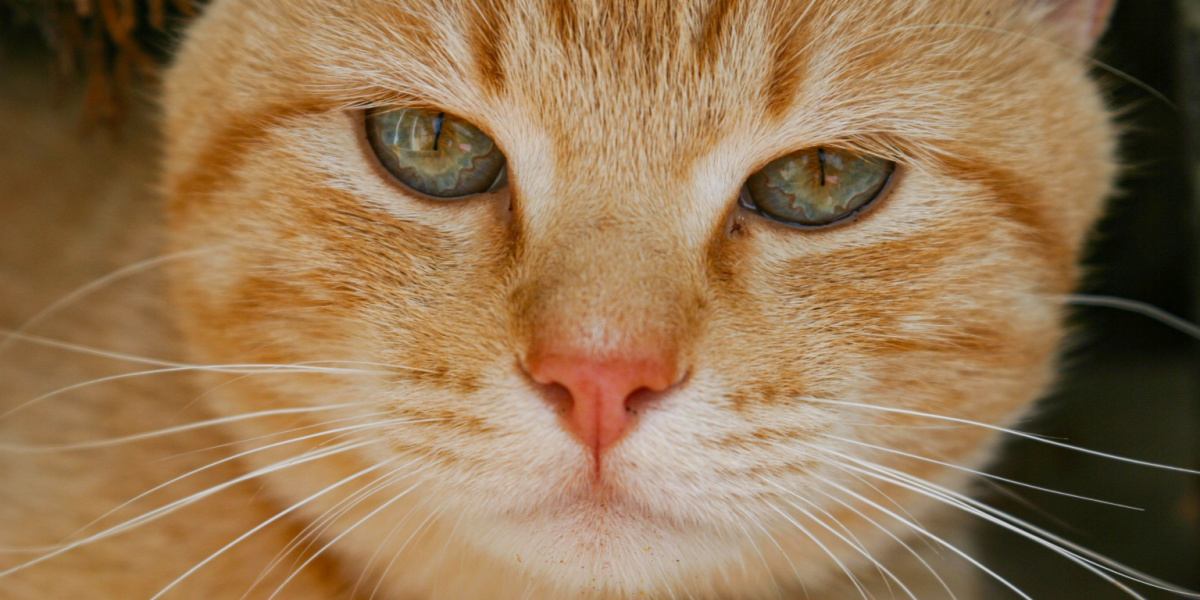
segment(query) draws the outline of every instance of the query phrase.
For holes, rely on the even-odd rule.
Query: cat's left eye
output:
[[[742,194],[741,202],[743,206],[768,218],[797,228],[820,228],[850,220],[865,210],[881,196],[895,169],[895,163],[879,158],[838,149],[818,147],[799,151],[776,159],[748,178]]]
[[[365,116],[367,138],[381,165],[404,185],[427,196],[440,199],[456,199],[500,189],[505,185],[506,159],[494,141],[477,127],[462,119],[436,110],[403,108],[390,110],[371,110]]]

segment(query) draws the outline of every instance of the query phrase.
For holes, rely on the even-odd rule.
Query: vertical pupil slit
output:
[[[820,146],[817,150],[817,154],[819,169],[819,185],[823,188],[826,184],[825,161],[825,151]]]
[[[433,150],[436,151],[439,149],[439,141],[442,133],[445,113],[443,112],[439,112],[434,119],[434,129]]]

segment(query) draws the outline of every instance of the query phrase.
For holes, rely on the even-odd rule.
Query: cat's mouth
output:
[[[593,476],[591,469],[581,469],[579,475],[565,482],[536,502],[513,509],[507,515],[515,524],[564,529],[579,537],[602,538],[618,530],[626,532],[652,530],[663,532],[683,533],[695,529],[695,523],[688,523],[680,516],[653,504],[651,496],[611,470],[600,477]]]

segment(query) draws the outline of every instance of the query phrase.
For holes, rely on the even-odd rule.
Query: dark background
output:
[[[1140,86],[1098,68],[1097,73],[1108,86],[1111,105],[1124,110],[1123,158],[1128,166],[1108,215],[1097,230],[1088,256],[1089,275],[1082,291],[1144,301],[1195,321],[1200,304],[1200,255],[1197,244],[1200,221],[1200,0],[1125,0],[1121,2],[1096,58],[1161,92],[1171,103],[1157,99]],[[1200,469],[1200,347],[1186,336],[1143,317],[1108,308],[1078,308],[1073,319],[1075,335],[1058,392],[1041,401],[1036,415],[1022,428],[1077,445],[1162,463]],[[1200,477],[1172,473],[1059,450],[1033,441],[1010,441],[992,472],[1030,483],[1140,507],[1136,512],[1010,487],[1003,491],[981,484],[980,496],[995,506],[1138,569],[1193,590],[1200,590]],[[1049,551],[988,526],[982,526],[984,561],[1037,598],[1103,599],[1128,597],[1101,580]],[[1173,598],[1171,594],[1138,588],[1149,598]],[[987,597],[1012,598],[1012,593],[993,588]]]
[[[1200,0],[1122,0],[1096,57],[1168,98],[1166,102],[1125,77],[1097,68],[1113,106],[1122,109],[1126,171],[1108,216],[1098,228],[1089,252],[1089,275],[1082,291],[1143,301],[1194,321],[1200,311],[1200,56]],[[1200,347],[1186,336],[1146,318],[1110,308],[1078,308],[1073,317],[1074,340],[1065,356],[1065,371],[1057,392],[1043,400],[1023,429],[1089,448],[1164,463],[1200,469]],[[992,505],[1152,575],[1200,591],[1200,478],[1074,453],[1035,442],[1010,440],[990,471],[1020,481],[1140,507],[1132,511],[1006,486],[980,484],[978,496]],[[141,18],[124,43],[113,42],[112,30],[120,24],[105,17],[104,9],[117,5],[111,0],[84,2],[57,0],[0,0],[0,77],[5,57],[43,53],[48,75],[62,79],[64,91],[81,89],[70,82],[83,80],[84,111],[63,121],[84,135],[118,135],[131,90],[153,77],[154,63],[169,54],[170,40],[191,9],[192,0],[141,0]],[[981,560],[1037,598],[1099,599],[1127,597],[1081,568],[1029,542],[987,525],[980,526]],[[1139,590],[1151,598],[1175,597],[1152,589]],[[1012,594],[996,588],[985,597],[1010,598]],[[84,4],[92,10],[81,17],[76,9]]]

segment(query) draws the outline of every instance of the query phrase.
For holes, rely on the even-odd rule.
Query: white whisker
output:
[[[421,484],[418,481],[371,511],[348,527],[324,545],[314,554],[307,559],[282,582],[276,588],[266,600],[274,600],[294,578],[328,549],[364,523],[402,499],[409,493]]]
[[[952,463],[872,444],[838,436],[826,434],[822,436],[848,444],[867,448],[941,466],[968,473],[981,477],[1051,494],[1123,509],[1142,512],[1143,508],[1072,493],[1028,483],[981,471]]]
[[[5,351],[17,336],[36,326],[58,311],[94,292],[122,279],[180,259],[194,257],[215,251],[225,246],[213,246],[173,253],[144,260],[128,265],[92,281],[68,293],[33,315],[0,340],[0,352]]]
[[[740,522],[736,523],[751,544],[751,548],[757,555],[762,563],[765,570],[771,577],[771,582],[776,594],[776,598],[783,598],[783,591],[769,564],[761,550],[749,532]],[[770,532],[757,520],[759,519],[747,516],[747,520],[756,526],[764,535],[776,548],[791,568],[797,580],[802,580],[798,568],[788,554]],[[745,515],[745,511],[739,510],[741,512]]]
[[[894,484],[938,500],[1004,528],[1049,549],[1103,579],[1134,598],[1143,598],[1140,594],[1113,578],[1110,574],[1142,584],[1189,597],[1200,598],[1200,594],[1146,576],[1120,563],[1077,545],[990,506],[959,493],[904,472],[825,448],[819,450],[852,462],[863,468],[843,463],[844,467],[887,480]],[[1075,550],[1083,550],[1083,556]]]
[[[373,600],[382,587],[383,583],[391,569],[407,547],[435,518],[441,514],[442,508],[430,512],[422,522],[418,524],[401,545],[394,553],[382,572],[377,576],[376,583],[367,599]],[[409,515],[407,513],[404,519],[406,521]]]
[[[1068,304],[1078,306],[1101,307],[1121,310],[1144,316],[1187,335],[1200,341],[1200,326],[1145,302],[1111,296],[1084,294],[1070,294],[1061,297]]]
[[[938,493],[937,487],[927,482],[906,481],[902,474],[896,472],[889,476],[888,472],[893,470],[853,458],[846,458],[862,465],[867,469],[860,470],[852,465],[842,465],[847,468],[871,475],[914,492],[936,500],[997,525],[1045,547],[1095,574],[1127,594],[1140,600],[1146,600],[1140,594],[1117,581],[1087,561],[1049,541],[993,516],[984,511],[973,508],[964,502],[956,501],[949,493]]]
[[[0,579],[41,563],[79,547],[96,542],[154,521],[175,511],[241,483],[264,475],[368,445],[372,442],[346,443],[331,449],[308,453],[255,470],[230,480],[177,500],[89,536],[63,545],[57,549],[4,570],[0,571]]]
[[[248,530],[216,551],[212,553],[162,588],[149,599],[157,600],[209,563],[249,537],[273,523],[331,491],[357,478],[383,467],[393,461],[384,461],[355,473],[325,487],[295,503]]]
[[[860,595],[865,600],[871,600],[868,595],[867,591],[860,581],[848,568],[840,558],[834,553],[810,531],[777,506],[768,502],[766,506],[776,512],[795,527],[827,555],[842,571],[849,579]]]
[[[362,486],[321,513],[317,518],[313,519],[277,553],[270,563],[263,569],[247,591],[251,591],[290,555],[295,554],[292,566],[298,564],[301,558],[336,521],[374,494],[392,484],[399,469],[388,472]]]
[[[930,573],[953,600],[958,600],[953,591],[936,570],[917,552],[906,542],[890,530],[860,510],[852,504],[818,487],[813,490],[850,511],[878,529],[903,548],[911,555]],[[813,474],[814,478],[827,483],[824,477]],[[794,496],[794,492],[786,491]]]
[[[1027,530],[1033,536],[1041,536],[1050,543],[1058,545],[1065,551],[1083,562],[1119,577],[1147,586],[1191,598],[1200,598],[1200,594],[1174,585],[1139,571],[1108,557],[1077,544],[1039,527],[965,495],[921,479],[898,470],[881,467],[909,480],[929,487],[938,492],[950,496],[963,503]]]
[[[427,369],[374,361],[334,359],[305,361],[298,363],[261,363],[245,365],[222,365],[218,364],[206,365],[152,358],[145,356],[98,348],[41,336],[20,333],[14,330],[0,329],[0,333],[5,333],[13,339],[47,347],[65,350],[77,353],[105,358],[118,361],[162,367],[191,367],[198,368],[207,367],[215,369],[225,367],[294,367],[299,368],[322,365],[353,365],[371,367],[384,371],[390,370],[429,373],[433,372]],[[233,373],[239,372],[232,369]]]
[[[877,485],[867,478],[855,473],[846,473],[849,477],[857,481],[879,495],[899,512],[915,523],[924,527],[924,524],[898,501]],[[942,550],[932,542],[923,536],[918,536],[923,545],[931,551],[940,556]]]
[[[54,445],[22,445],[0,444],[0,452],[34,454],[67,451],[90,450],[105,448],[177,434],[211,427],[267,417],[325,412],[359,406],[367,403],[346,403],[313,407],[301,407],[274,409],[210,419],[162,429],[102,440]]]
[[[375,372],[358,369],[307,366],[299,364],[292,365],[246,364],[232,364],[230,365],[194,365],[162,368],[115,374],[77,383],[50,391],[20,404],[0,414],[0,419],[5,419],[42,401],[73,391],[111,382],[141,377],[184,372],[201,371],[225,373],[262,374],[296,373],[315,374],[371,374]]]
[[[893,27],[883,34],[868,37],[858,41],[856,45],[864,45],[885,36],[891,36],[901,31],[931,29],[958,29],[1006,35],[1020,39],[1050,46],[1066,54],[1084,61],[1130,83],[1160,101],[1173,110],[1178,111],[1178,107],[1170,98],[1147,83],[1126,72],[1096,58],[1059,42],[1016,31],[978,24],[960,23],[929,23],[927,24],[916,24]]]
[[[1074,451],[1126,463],[1164,470],[1195,475],[1200,475],[1199,470],[1157,463],[1085,448],[1026,432],[963,418],[935,414],[909,409],[873,405],[855,402],[843,401],[805,396],[797,399],[806,402],[836,405],[860,409],[875,410],[883,412],[941,420],[969,425],[1007,434]]]
[[[1033,600],[1030,596],[1014,584],[963,550],[917,523],[848,488],[828,479],[816,477],[825,483],[892,518],[926,538],[940,545],[971,564],[987,575],[1025,600]],[[830,462],[828,463],[842,470],[849,470],[846,466],[836,462]]]
[[[152,494],[190,477],[223,464],[235,461],[248,456],[283,446],[345,431],[357,431],[403,422],[400,418],[390,421],[376,422],[343,427],[289,439],[246,450],[193,469],[147,490],[111,509],[77,530],[73,535],[77,535],[115,513]]]
[[[359,594],[359,590],[362,586],[366,577],[372,570],[380,556],[386,546],[390,544],[394,537],[408,520],[416,508],[410,510],[390,528],[388,532],[365,562],[349,593],[349,598],[362,598]]]
[[[784,501],[840,540],[865,558],[884,575],[884,580],[890,579],[899,585],[902,591],[912,600],[917,600],[917,598],[904,582],[897,577],[893,572],[881,563],[858,541],[844,535],[818,518],[806,509],[784,498]],[[786,494],[802,500],[812,506],[817,506],[807,499],[793,492],[766,478],[759,478],[765,483],[782,491]]]
[[[345,417],[325,420],[306,425],[294,427],[273,432],[225,442],[213,445],[165,455],[154,459],[158,461],[168,461],[195,454],[203,453],[236,446],[244,446],[250,443],[281,437],[300,432],[323,428],[327,426],[353,421],[359,421],[370,418],[389,415],[387,411],[378,411]],[[364,402],[363,405],[370,405],[374,403]]]

